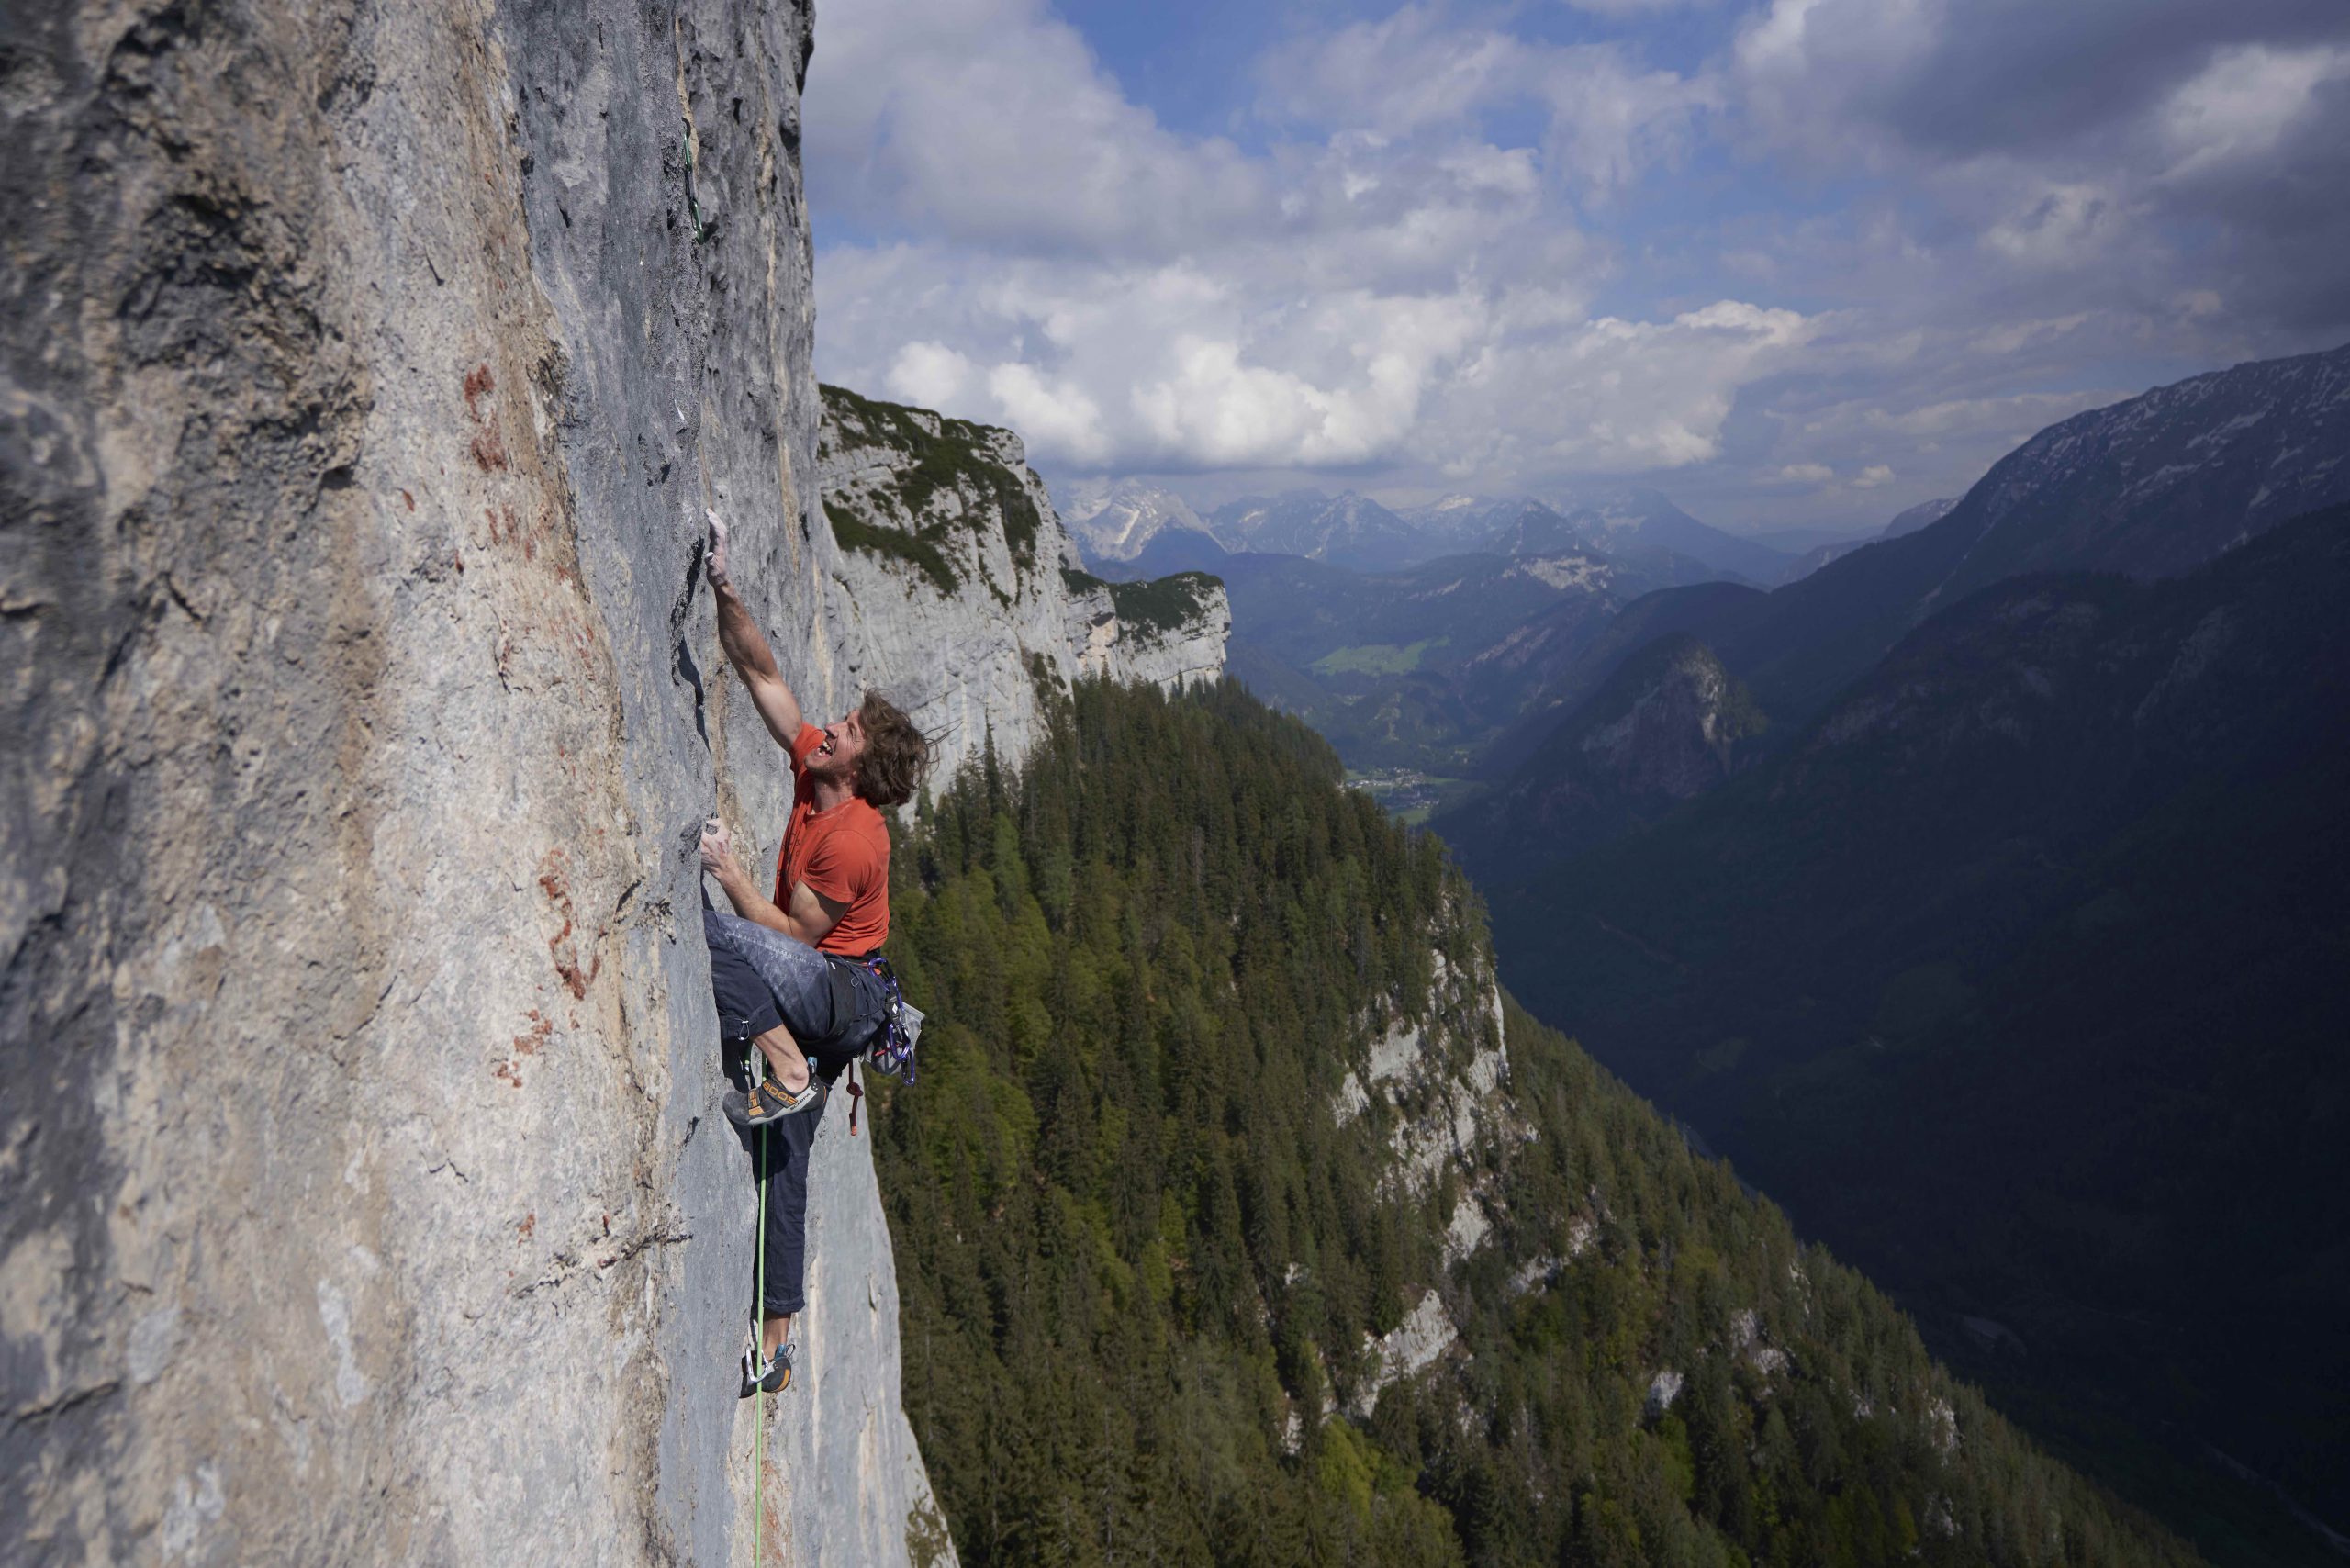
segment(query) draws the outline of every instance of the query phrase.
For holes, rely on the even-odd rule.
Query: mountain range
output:
[[[2350,1305],[2350,1187],[2342,1181],[2350,1066],[2339,1050],[2350,953],[2350,836],[2340,810],[2350,782],[2350,508],[2301,519],[2180,580],[2141,586],[2109,576],[2027,576],[1985,589],[1928,622],[1775,756],[1643,830],[1619,807],[1619,837],[1528,883],[1487,880],[1505,975],[1532,1006],[1707,1137],[1814,1230],[1852,1252],[1943,1329],[1987,1320],[2030,1349],[2030,1361],[1976,1369],[2053,1399],[2078,1439],[2101,1409],[2238,1454],[2336,1521],[2350,1503],[2350,1454],[2335,1396],[2350,1376],[2334,1327]],[[1550,762],[1555,788],[1595,788]],[[1635,777],[1620,765],[1598,773],[1620,790]]]
[[[1959,503],[1960,496],[1931,499],[1905,510],[1892,520],[1877,537],[1887,539],[1897,538],[1927,527],[1948,514]]]
[[[2221,371],[2064,421],[2026,442],[1938,518],[1923,508],[1803,581],[1766,594],[1729,582],[1664,589],[1625,605],[1490,749],[1497,781],[1433,821],[1487,890],[1506,979],[1528,1000],[1900,1291],[1950,1355],[2232,1562],[2311,1562],[2320,1538],[2230,1503],[2208,1448],[2278,1482],[2320,1518],[2350,1518],[2350,1456],[2333,1394],[2350,1376],[2332,1327],[2350,1306],[2343,1123],[2350,1114],[2350,1067],[2339,1052],[2350,952],[2350,837],[2339,822],[2350,759],[2350,349]]]
[[[1815,542],[1781,570],[1773,586],[1785,586],[1811,576],[1824,566],[1879,539],[1897,538],[1918,531],[1939,520],[1956,505],[1959,498],[1946,498],[1929,500],[1900,512],[1875,537],[1841,535]]]
[[[2350,497],[2350,348],[2207,374],[2051,426],[2002,460],[1940,519],[1883,539],[1842,556],[1775,592],[1679,618],[1744,678],[1774,718],[1794,721],[1817,712],[1928,615],[2002,577],[2040,570],[2100,570],[2159,577],[2183,571],[2297,514]]]
[[[1444,554],[1467,552],[1520,554],[1511,536],[1528,518],[1583,548],[1602,552],[1670,582],[1730,577],[1770,587],[1801,574],[1824,547],[1858,544],[1852,535],[1811,529],[1764,538],[1737,535],[1698,521],[1654,488],[1636,488],[1555,504],[1534,498],[1456,495],[1416,506],[1391,508],[1351,490],[1332,496],[1313,488],[1235,499],[1202,514],[1178,492],[1143,478],[1080,481],[1066,487],[1061,513],[1093,568],[1111,576],[1157,541],[1173,534],[1194,560],[1212,543],[1224,554],[1284,554],[1372,573],[1406,569]],[[1895,520],[1896,528],[1927,510],[1919,507]]]
[[[1303,490],[1269,498],[1247,498],[1218,507],[1207,515],[1207,530],[1227,551],[1292,555],[1372,573],[1408,567],[1444,552],[1445,543],[1418,529],[1377,501],[1350,491],[1330,498],[1317,491]]]
[[[1517,558],[1483,554],[1445,556],[1403,571],[1371,575],[1291,554],[1206,554],[1181,534],[1164,533],[1127,566],[1153,574],[1203,568],[1223,579],[1232,598],[1234,623],[1230,667],[1269,700],[1310,720],[1358,767],[1416,767],[1455,776],[1470,766],[1484,740],[1516,717],[1522,690],[1549,680],[1623,604],[1660,585],[1602,556],[1576,550]]]
[[[1333,497],[1315,489],[1234,500],[1202,515],[1176,492],[1144,479],[1081,482],[1069,487],[1062,513],[1092,567],[1113,577],[1157,542],[1194,560],[1231,553],[1280,554],[1372,572],[1407,568],[1455,546],[1445,533],[1414,524],[1373,499],[1350,491]]]
[[[1572,680],[1626,610],[1666,588],[1762,596],[1738,577],[1732,563],[1781,569],[1787,560],[1698,521],[1651,489],[1561,510],[1536,499],[1460,496],[1398,513],[1358,497],[1303,492],[1216,508],[1195,528],[1175,522],[1177,501],[1151,501],[1145,486],[1103,494],[1094,536],[1125,549],[1147,531],[1131,554],[1099,566],[1111,578],[1205,570],[1230,585],[1235,617],[1230,667],[1268,700],[1311,722],[1357,769],[1397,769],[1455,780],[1493,772],[1489,746],[1505,762],[1519,761],[1541,737],[1533,712],[1555,721],[1569,695],[1589,695]],[[1444,552],[1384,570],[1364,571],[1360,562],[1421,555],[1449,543]]]
[[[1519,877],[1588,846],[1596,826],[1553,835],[1541,823],[1561,753],[1550,740],[1597,722],[1603,688],[1628,700],[1617,673],[1658,639],[1692,640],[1787,738],[1908,630],[1984,586],[2039,570],[2090,570],[2157,577],[2219,554],[2275,524],[2282,508],[2350,498],[2350,348],[2207,375],[2061,422],[2027,442],[1958,500],[1929,502],[1898,515],[1879,538],[1831,561],[1809,577],[1767,594],[1725,581],[1670,588],[1631,600],[1602,623],[1576,626],[1573,655],[1524,701],[1520,719],[1493,740],[1484,757],[1493,790],[1442,826],[1472,858],[1508,843]],[[1634,810],[1618,825],[1648,820]]]

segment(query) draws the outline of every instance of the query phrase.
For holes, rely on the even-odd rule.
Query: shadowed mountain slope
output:
[[[1651,643],[1619,667],[1606,685],[1488,793],[1432,819],[1429,824],[1480,881],[1516,880],[1628,831],[1722,783],[1749,753],[1766,723],[1744,689],[1704,644],[1677,633]]]
[[[2028,571],[2093,570],[2155,577],[2181,573],[2295,515],[2350,498],[2350,347],[2291,359],[2253,363],[2182,382],[2051,426],[2000,462],[1940,521],[1845,555],[1721,622],[1684,623],[1747,681],[1774,717],[1798,721],[1816,713],[1929,614],[1990,583]]]
[[[1539,1013],[1576,1030],[1603,1059],[1702,1127],[1751,1174],[1946,1326],[1966,1316],[2015,1331],[2031,1358],[1992,1371],[2050,1399],[2051,1420],[2077,1434],[2110,1418],[2119,1452],[2152,1439],[2192,1471],[2206,1440],[2255,1465],[2337,1521],[2350,1506],[2350,1461],[2334,1394],[2350,1377],[2335,1326],[2350,1305],[2339,1240],[2350,1228],[2339,1152],[2350,1110],[2350,1066],[2340,1050],[2350,968],[2350,508],[2336,507],[2274,531],[2184,578],[2137,586],[2114,577],[2025,577],[1984,590],[1928,622],[1776,757],[1660,823],[1494,899],[1505,974]]]

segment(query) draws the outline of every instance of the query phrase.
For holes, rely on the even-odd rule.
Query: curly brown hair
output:
[[[913,798],[930,761],[931,744],[908,715],[877,691],[868,691],[858,711],[865,746],[856,762],[856,792],[876,807],[897,806]]]

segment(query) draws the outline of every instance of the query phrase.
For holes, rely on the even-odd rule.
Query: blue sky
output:
[[[2199,370],[2350,340],[2350,6],[2328,0],[1526,0],[1516,4],[1049,0],[862,0],[819,8],[804,142],[818,252],[818,370],[827,380],[1018,429],[1049,478],[1148,475],[1205,504],[1248,490],[1351,487],[1400,502],[1458,490],[1563,496],[1650,483],[1726,527],[1871,526],[1914,501],[1963,489],[2005,450],[2053,420]]]

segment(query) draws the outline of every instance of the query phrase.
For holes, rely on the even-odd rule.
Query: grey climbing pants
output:
[[[721,1036],[726,1041],[746,1041],[781,1023],[789,1028],[827,1092],[811,1107],[768,1126],[763,1143],[757,1132],[748,1135],[757,1181],[767,1183],[765,1276],[756,1286],[765,1316],[796,1315],[804,1309],[809,1158],[829,1099],[830,1087],[882,1020],[887,996],[879,981],[859,968],[839,965],[792,937],[706,906],[703,912]]]
[[[783,1023],[809,1058],[847,1059],[865,1048],[889,1005],[883,983],[859,965],[838,963],[797,939],[734,915],[705,906],[703,915],[722,1039],[749,1039]]]

